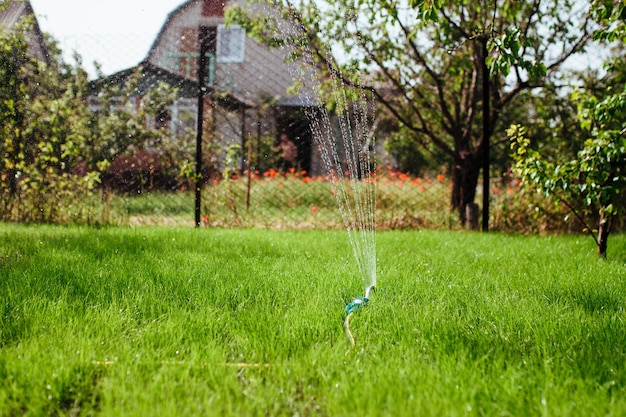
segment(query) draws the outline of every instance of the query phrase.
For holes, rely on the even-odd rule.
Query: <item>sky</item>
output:
[[[74,50],[81,55],[84,67],[93,79],[97,75],[93,63],[97,61],[101,64],[103,73],[108,75],[120,70],[135,66],[146,57],[149,49],[166,20],[167,15],[187,0],[30,0],[42,30],[50,34],[59,41],[67,62],[73,62],[72,58]],[[601,61],[594,53],[583,57],[578,57],[576,66],[598,66]]]
[[[186,1],[184,0],[30,0],[42,30],[52,35],[60,44],[68,61],[73,62],[72,57],[74,50],[82,56],[83,64],[93,78],[95,75],[94,59],[101,63],[104,74],[109,74],[134,66],[146,57],[150,47],[164,23],[169,13]]]

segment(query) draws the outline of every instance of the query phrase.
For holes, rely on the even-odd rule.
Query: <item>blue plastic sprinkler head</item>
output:
[[[351,301],[351,302],[347,304],[346,309],[346,314],[348,315],[354,312],[360,308],[360,307],[365,305],[368,303],[369,299],[366,297],[356,297],[356,298]]]

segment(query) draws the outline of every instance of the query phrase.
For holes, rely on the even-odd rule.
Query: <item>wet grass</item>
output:
[[[174,228],[83,228],[0,224],[0,415],[99,415],[103,416],[288,415],[554,415],[569,416],[626,415],[626,236],[612,236],[607,261],[598,260],[591,240],[579,237],[531,237],[449,232],[384,232],[378,234],[379,286],[369,306],[358,312],[350,324],[357,344],[352,350],[342,329],[344,304],[363,292],[344,232],[318,231],[297,232]]]

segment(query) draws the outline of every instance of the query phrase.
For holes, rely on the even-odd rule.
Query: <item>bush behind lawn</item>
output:
[[[297,172],[286,176],[278,175],[252,178],[249,183],[247,177],[236,177],[204,185],[202,201],[202,225],[206,227],[239,227],[289,230],[300,229],[343,229],[343,224],[333,192],[334,186],[323,177],[311,178]],[[378,230],[418,229],[445,230],[461,230],[457,214],[450,206],[450,182],[442,175],[432,178],[416,178],[400,173],[389,172],[379,176],[376,185],[376,217]],[[505,179],[494,182],[491,192],[490,219],[490,230],[523,234],[582,233],[583,227],[574,216],[569,216],[566,207],[556,201],[525,190],[516,182]],[[123,225],[192,225],[194,217],[194,194],[188,190],[174,193],[154,192],[132,196],[111,195],[106,206],[107,219],[105,223]],[[620,219],[614,224],[614,232],[624,231],[624,220]],[[476,201],[482,200],[480,191]]]
[[[344,231],[197,230],[186,228],[106,228],[0,225],[0,415],[158,415],[162,416],[209,415],[410,415],[626,415],[626,330],[624,326],[626,299],[626,236],[615,235],[606,261],[596,258],[591,240],[578,237],[533,237],[427,231],[378,232],[378,287],[369,305],[356,314],[350,323],[357,345],[352,350],[342,328],[345,304],[363,291]]]
[[[228,227],[290,230],[299,229],[343,229],[343,224],[333,192],[336,187],[323,177],[308,177],[305,172],[290,172],[285,176],[272,169],[262,175],[258,173],[240,176],[236,174],[225,180],[214,179],[203,186],[201,214],[202,225],[206,227]],[[194,226],[195,213],[194,192],[188,184],[175,191],[163,191],[147,187],[135,193],[117,193],[101,189],[89,190],[76,186],[74,192],[56,193],[51,189],[50,194],[40,193],[11,196],[5,193],[0,209],[0,221],[32,222],[65,224]],[[443,175],[421,178],[380,168],[376,184],[376,217],[378,230],[418,229],[461,230],[457,214],[450,206],[450,180]],[[582,233],[584,228],[563,204],[533,192],[525,191],[516,180],[505,177],[492,181],[490,212],[490,230],[525,234],[546,233]],[[613,232],[626,231],[624,219],[616,219]],[[479,188],[476,202],[482,202],[482,193]],[[590,225],[597,224],[592,218]]]

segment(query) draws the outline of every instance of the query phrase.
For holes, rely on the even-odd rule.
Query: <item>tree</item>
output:
[[[122,80],[112,82],[100,74],[100,79],[92,84],[92,88],[97,92],[97,105],[89,118],[90,142],[90,150],[83,156],[90,167],[97,167],[103,171],[102,181],[105,191],[115,188],[119,191],[129,191],[136,192],[149,187],[169,188],[177,186],[176,179],[185,175],[190,175],[189,164],[193,150],[192,132],[187,132],[174,136],[169,128],[158,122],[159,117],[165,116],[178,96],[178,90],[165,82],[159,81],[153,85],[142,85],[143,76],[141,66]]]
[[[587,9],[573,0],[535,0],[528,2],[502,0],[490,1],[441,1],[337,0],[292,2],[284,0],[273,4],[282,10],[281,16],[294,22],[301,32],[292,37],[293,31],[281,31],[269,15],[254,19],[239,9],[232,9],[228,12],[231,19],[243,24],[248,31],[272,45],[294,45],[301,54],[311,53],[321,68],[341,78],[346,85],[371,90],[379,103],[397,120],[405,135],[425,149],[435,150],[448,158],[453,180],[451,203],[464,224],[468,205],[474,203],[479,176],[483,168],[484,192],[488,193],[491,138],[495,135],[504,139],[504,129],[499,123],[518,93],[541,87],[545,80],[556,76],[561,65],[572,55],[582,50],[589,37]],[[367,83],[356,78],[359,72],[373,74]],[[327,50],[340,51],[342,55],[335,60],[327,54]],[[488,214],[488,194],[485,194],[484,216]]]
[[[49,62],[40,61],[29,53],[29,45],[24,35],[33,21],[26,19],[18,24],[14,31],[2,30],[0,34],[0,129],[0,189],[2,193],[2,218],[16,220],[52,221],[67,214],[67,207],[77,201],[77,196],[88,193],[98,180],[96,172],[80,172],[76,170],[86,149],[88,133],[86,120],[88,112],[84,104],[86,80],[86,73],[79,68],[70,67],[62,62],[60,50],[51,39],[46,39],[50,57]]]
[[[0,219],[7,220],[56,222],[79,221],[91,221],[89,198],[115,158],[139,149],[157,148],[160,166],[168,180],[177,177],[186,157],[193,153],[184,147],[193,142],[180,137],[174,138],[170,130],[146,123],[166,111],[176,97],[176,90],[163,83],[146,92],[139,104],[135,97],[141,74],[135,74],[122,87],[110,86],[99,96],[103,111],[92,113],[88,107],[89,86],[87,76],[77,55],[75,66],[65,63],[55,41],[48,36],[47,44],[50,55],[48,62],[42,62],[29,54],[28,43],[24,35],[32,21],[26,19],[13,32],[0,28],[0,196]],[[152,166],[145,169],[152,173]]]
[[[583,224],[596,243],[599,256],[605,257],[610,233],[619,216],[625,213],[624,198],[626,194],[626,85],[623,68],[625,61],[621,53],[616,60],[607,64],[607,76],[602,81],[603,87],[574,92],[574,99],[578,104],[578,117],[581,129],[588,135],[574,157],[569,159],[542,155],[531,147],[531,141],[526,138],[526,130],[520,126],[512,126],[509,131],[512,141],[513,156],[516,162],[515,168],[522,178],[547,196],[554,196],[564,203]],[[594,39],[622,43],[626,40],[626,6],[623,2],[597,1],[593,5],[594,15],[601,27],[594,34]],[[594,221],[598,227],[591,226]]]

